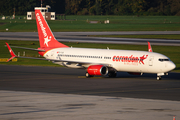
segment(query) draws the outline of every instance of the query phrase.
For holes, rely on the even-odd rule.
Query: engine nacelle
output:
[[[87,68],[87,73],[88,71],[89,75],[93,75],[91,76],[96,75],[103,75],[104,76],[108,74],[108,68],[106,66],[100,65],[92,65]]]

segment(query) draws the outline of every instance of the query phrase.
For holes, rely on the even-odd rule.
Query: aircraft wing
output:
[[[45,60],[55,62],[63,62],[72,63],[70,64],[74,63],[74,64],[89,65],[95,64],[109,66],[111,65],[109,64],[95,63],[85,62],[73,61],[63,60],[55,59],[51,59],[41,58],[31,57],[17,56],[13,51],[11,48],[11,47],[20,48],[29,50],[42,51],[44,52],[45,50],[34,49],[30,48],[20,47],[16,46],[12,46],[10,47],[8,43],[6,43],[7,46],[12,57],[10,59],[9,58],[7,62],[16,57],[17,58],[25,58],[30,59]]]

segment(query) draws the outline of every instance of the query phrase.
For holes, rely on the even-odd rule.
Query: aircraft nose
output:
[[[168,65],[168,67],[170,71],[176,68],[176,65],[172,62],[171,61]]]

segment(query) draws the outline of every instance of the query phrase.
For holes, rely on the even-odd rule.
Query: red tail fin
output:
[[[35,13],[37,26],[39,38],[40,46],[42,48],[52,48],[65,47],[69,47],[57,41],[54,36],[46,21],[41,13],[41,11],[40,10],[36,10],[35,8]]]

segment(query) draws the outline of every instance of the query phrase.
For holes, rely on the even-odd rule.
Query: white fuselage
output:
[[[166,73],[174,69],[175,65],[169,58],[164,55],[158,53],[152,52],[141,51],[123,50],[99,49],[79,48],[56,48],[45,52],[44,57],[48,59],[59,60],[66,61],[64,62],[59,62],[56,64],[60,64],[68,67],[77,68],[86,68],[90,66],[90,65],[97,64],[106,65],[114,68],[118,71],[130,72],[149,73],[156,73],[160,74],[162,73]]]

